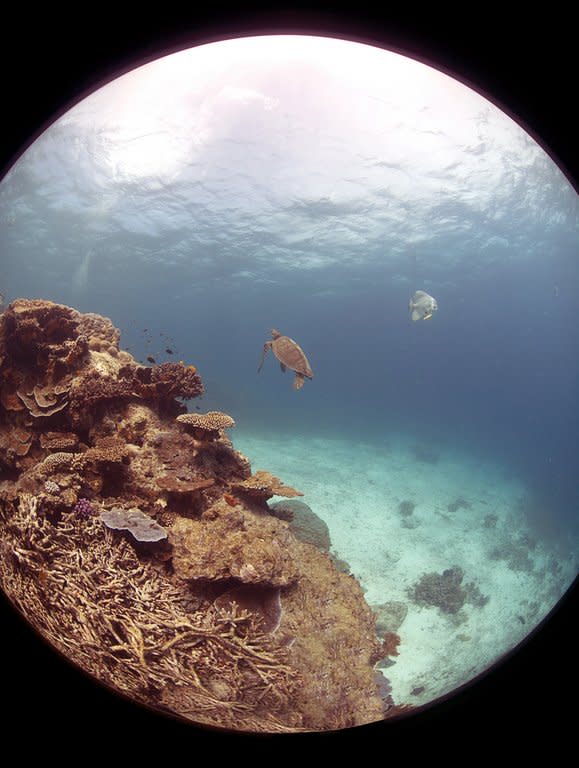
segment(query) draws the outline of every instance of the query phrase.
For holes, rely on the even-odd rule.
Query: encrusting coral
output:
[[[235,424],[226,413],[186,414],[184,401],[203,393],[202,380],[193,366],[174,363],[144,367],[119,348],[120,333],[108,319],[42,300],[17,300],[0,315],[0,586],[21,612],[57,649],[96,678],[144,703],[199,723],[250,731],[335,730],[399,713],[373,670],[379,659],[396,652],[395,637],[380,643],[373,615],[355,578],[338,570],[330,555],[310,541],[299,541],[286,520],[274,517],[266,502],[274,495],[293,497],[303,495],[264,470],[252,473],[249,460],[235,449],[223,430]]]

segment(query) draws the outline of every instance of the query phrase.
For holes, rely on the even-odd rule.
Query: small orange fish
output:
[[[237,506],[240,502],[237,498],[228,493],[224,493],[223,497],[227,504],[232,507]]]

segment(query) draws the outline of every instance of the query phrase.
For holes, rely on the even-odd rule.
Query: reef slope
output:
[[[398,712],[390,698],[381,698],[373,666],[387,653],[376,637],[375,619],[355,578],[339,571],[328,553],[295,538],[288,523],[272,515],[266,502],[272,495],[299,495],[265,470],[252,473],[249,460],[235,449],[225,430],[233,421],[223,414],[177,419],[188,411],[184,402],[201,394],[204,387],[195,367],[174,363],[143,367],[119,347],[120,334],[110,320],[47,301],[22,299],[11,303],[0,317],[0,586],[24,616],[58,651],[102,682],[140,702],[193,721],[232,729],[270,732],[337,729],[378,720]]]

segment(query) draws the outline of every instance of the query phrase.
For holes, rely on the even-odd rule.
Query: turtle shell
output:
[[[288,368],[311,379],[313,375],[310,365],[305,354],[299,345],[292,339],[286,336],[280,336],[272,341],[272,346],[273,352],[279,361]]]

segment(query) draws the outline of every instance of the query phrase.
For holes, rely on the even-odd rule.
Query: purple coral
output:
[[[89,500],[85,498],[80,498],[75,505],[73,512],[78,515],[82,517],[89,517],[94,515],[95,511]]]

